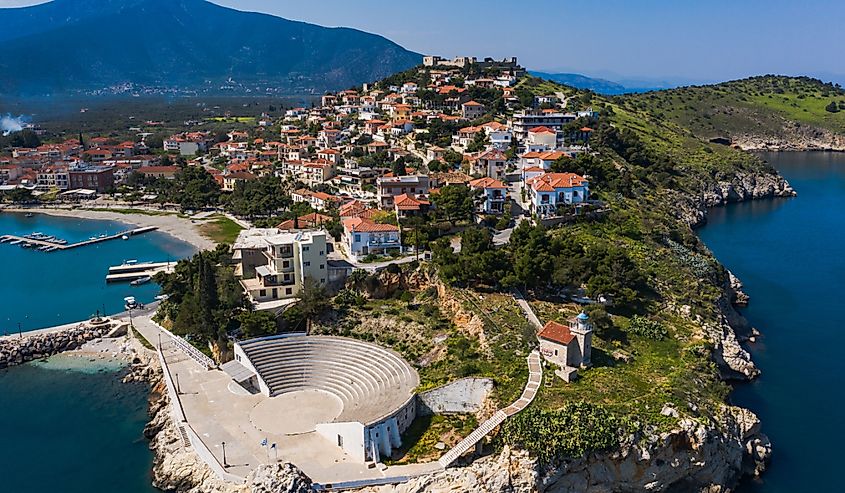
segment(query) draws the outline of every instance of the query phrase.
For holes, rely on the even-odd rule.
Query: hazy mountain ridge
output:
[[[326,28],[263,14],[236,11],[200,0],[57,0],[51,3],[20,9],[0,9],[0,25],[11,27],[0,35],[0,93],[24,95],[91,90],[126,83],[166,86],[218,87],[231,78],[239,83],[318,90],[337,89],[381,78],[419,63],[422,57],[380,36],[345,28]]]

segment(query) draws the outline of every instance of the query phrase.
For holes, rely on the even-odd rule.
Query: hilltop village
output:
[[[149,120],[105,135],[52,138],[35,127],[4,137],[0,166],[0,193],[10,209],[108,210],[128,215],[167,215],[189,222],[215,221],[216,249],[204,251],[155,277],[164,297],[155,313],[135,316],[132,332],[149,341],[162,362],[161,400],[150,427],[157,456],[156,483],[229,491],[208,481],[241,484],[255,478],[257,464],[289,461],[322,488],[348,489],[431,480],[474,488],[472,481],[508,470],[507,484],[521,486],[488,491],[533,491],[551,484],[557,491],[666,490],[676,487],[731,488],[741,476],[761,474],[772,450],[753,413],[726,404],[727,379],[751,379],[759,373],[741,343],[754,334],[731,305],[743,299],[731,277],[696,238],[691,227],[702,222],[707,208],[735,200],[792,195],[790,186],[763,163],[731,147],[703,141],[649,113],[647,104],[623,98],[610,99],[529,76],[516,60],[428,57],[417,67],[370,84],[324,95],[303,107],[269,109],[258,117],[223,116],[179,124]],[[190,449],[200,472],[189,478],[167,465]]]

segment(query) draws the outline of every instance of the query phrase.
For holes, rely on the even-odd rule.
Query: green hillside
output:
[[[690,130],[695,135],[703,139],[730,138],[742,135],[754,135],[778,137],[788,137],[793,122],[806,126],[839,134],[845,134],[845,91],[840,86],[805,77],[761,76],[706,86],[696,86],[617,97],[614,101],[628,111],[643,111]]]

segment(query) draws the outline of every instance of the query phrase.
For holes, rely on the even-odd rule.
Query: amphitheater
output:
[[[238,342],[235,347],[235,363],[240,366],[238,382],[257,389],[268,398],[256,406],[251,412],[250,419],[257,428],[265,430],[280,430],[287,435],[317,433],[343,449],[349,455],[363,462],[378,462],[401,444],[401,435],[416,418],[416,398],[414,391],[420,382],[416,371],[396,353],[376,345],[348,338],[296,334]]]

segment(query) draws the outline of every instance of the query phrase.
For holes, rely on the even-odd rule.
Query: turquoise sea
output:
[[[842,420],[845,415],[845,396],[840,379],[845,371],[843,352],[845,345],[845,302],[841,299],[845,281],[845,154],[827,153],[780,153],[761,156],[780,170],[798,192],[798,198],[768,200],[731,205],[711,212],[708,225],[701,229],[700,236],[720,260],[743,281],[752,303],[743,312],[750,322],[763,333],[763,337],[750,347],[754,359],[763,372],[758,380],[737,387],[731,398],[735,404],[752,409],[762,418],[763,430],[773,441],[774,455],[770,468],[761,482],[744,485],[742,492],[771,493],[810,491],[843,491],[838,444],[845,442]]]
[[[3,465],[0,492],[21,493],[92,493],[97,492],[152,493],[151,478],[152,456],[142,432],[147,419],[148,386],[141,384],[123,384],[119,381],[126,369],[119,363],[87,360],[63,355],[48,360],[0,371],[0,461]],[[193,247],[162,233],[148,233],[126,241],[116,240],[62,252],[45,253],[0,243],[0,332],[17,332],[18,321],[25,331],[83,320],[98,310],[113,313],[123,311],[123,296],[132,295],[143,301],[151,301],[158,292],[153,283],[135,288],[125,284],[106,285],[105,276],[109,266],[119,264],[128,259],[163,261],[185,258],[193,253]],[[21,214],[0,213],[0,234],[27,234],[37,231],[73,242],[102,234],[116,233],[132,227],[118,222],[81,220],[38,215],[28,218]]]
[[[109,266],[122,264],[125,260],[156,261],[178,260],[191,255],[194,251],[192,246],[163,233],[154,232],[132,237],[128,240],[114,240],[75,249],[45,253],[8,244],[0,244],[0,311],[0,334],[17,332],[19,322],[24,332],[83,320],[98,312],[116,313],[123,310],[123,297],[134,296],[141,302],[151,302],[159,289],[153,283],[132,288],[129,284],[106,284],[105,279]],[[52,235],[72,243],[103,234],[114,234],[134,227],[119,222],[82,220],[35,214],[32,218],[16,213],[0,213],[0,236],[10,234],[19,236],[36,232]]]

